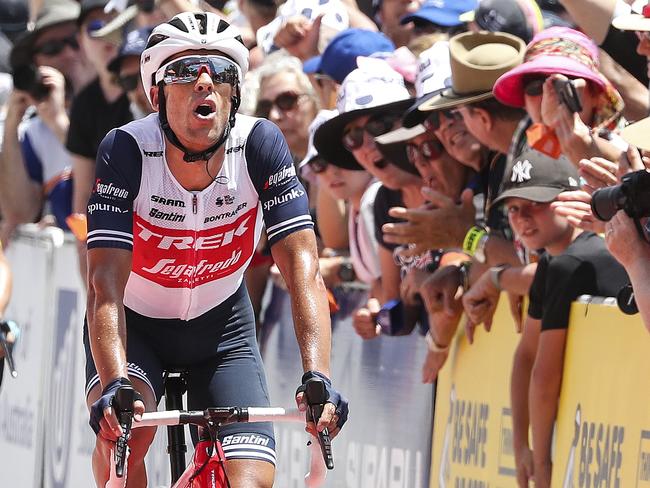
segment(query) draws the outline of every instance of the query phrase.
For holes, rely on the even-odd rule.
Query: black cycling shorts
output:
[[[125,307],[127,328],[127,356],[129,376],[135,377],[150,385],[158,403],[164,394],[163,375],[166,370],[183,370],[188,389],[187,398],[189,410],[200,410],[214,406],[269,406],[269,398],[265,375],[255,335],[255,325],[253,311],[245,285],[243,283],[234,294],[218,306],[198,317],[188,321],[177,319],[160,319],[145,317]],[[227,459],[253,459],[267,461],[275,464],[275,444],[272,423],[239,423],[223,426],[220,430],[220,437]],[[87,322],[85,322],[83,339],[86,356],[86,396],[99,381],[89,344]]]

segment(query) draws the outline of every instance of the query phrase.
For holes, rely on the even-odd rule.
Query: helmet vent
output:
[[[199,33],[203,35],[207,35],[207,17],[205,13],[196,13],[194,16],[198,22],[199,26]]]
[[[168,36],[160,34],[155,34],[151,36],[150,36],[145,49],[148,49],[163,41],[168,38]]]
[[[217,33],[219,33],[225,30],[229,27],[229,24],[225,21],[222,19],[221,18],[217,27]]]
[[[185,24],[180,18],[176,17],[175,17],[168,21],[168,25],[169,24],[182,31],[187,33],[189,32],[188,28]]]

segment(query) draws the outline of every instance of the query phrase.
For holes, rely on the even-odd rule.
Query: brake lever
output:
[[[134,413],[133,408],[133,404],[135,397],[135,390],[129,386],[121,386],[116,392],[112,402],[118,421],[122,429],[122,435],[117,439],[114,453],[116,469],[115,467],[116,476],[119,478],[123,477],[127,454],[127,443],[130,437],[132,422]]]
[[[308,420],[313,421],[316,426],[322,414],[327,398],[324,382],[318,380],[307,382],[305,386],[305,394],[308,405],[307,416],[308,414]],[[334,463],[332,453],[331,440],[328,429],[326,427],[322,432],[317,432],[322,455],[327,469],[332,470],[334,467]]]

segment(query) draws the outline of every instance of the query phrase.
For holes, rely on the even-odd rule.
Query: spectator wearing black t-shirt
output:
[[[79,238],[83,238],[83,233],[78,230],[80,224],[72,222],[85,219],[86,206],[93,187],[95,168],[95,160],[99,144],[107,132],[132,120],[128,98],[116,82],[114,74],[108,70],[107,65],[117,54],[117,47],[106,40],[93,37],[92,34],[105,26],[116,14],[103,12],[108,0],[81,0],[81,13],[77,21],[79,43],[85,55],[92,63],[97,73],[97,78],[86,87],[73,99],[70,115],[70,123],[65,146],[71,154],[72,159],[73,187],[71,227],[77,229],[75,235]],[[85,277],[85,242],[78,240],[78,247],[81,274]]]
[[[551,443],[562,377],[565,344],[571,303],[581,295],[615,296],[628,279],[624,270],[608,252],[601,236],[571,226],[566,218],[555,216],[550,203],[563,191],[577,188],[578,174],[567,158],[552,159],[534,150],[527,150],[506,175],[502,193],[494,203],[504,202],[511,227],[526,249],[544,249],[545,253],[538,264],[529,293],[529,306],[521,340],[514,357],[511,388],[513,419],[513,441],[519,486],[528,486],[528,480],[534,476],[535,487],[549,487],[551,478]],[[532,427],[532,454],[528,440],[529,422]],[[499,269],[494,272],[494,281],[499,282]]]

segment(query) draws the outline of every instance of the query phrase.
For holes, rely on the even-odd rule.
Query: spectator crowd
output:
[[[330,291],[331,312],[338,313],[337,290],[362,287],[368,294],[363,306],[353,311],[353,325],[361,341],[420,332],[429,349],[421,371],[423,383],[434,383],[455,336],[464,332],[472,343],[477,326],[490,330],[499,299],[507,300],[521,338],[512,360],[511,395],[518,486],[550,487],[552,438],[560,388],[571,302],[581,295],[615,296],[631,282],[640,315],[650,327],[650,249],[645,222],[650,213],[640,173],[650,167],[649,69],[650,45],[650,2],[615,0],[320,0],[134,0],[3,0],[0,9],[0,241],[6,247],[19,224],[53,225],[72,232],[78,241],[79,271],[85,277],[85,216],[87,200],[100,181],[93,178],[98,145],[109,130],[152,113],[140,76],[140,55],[154,26],[181,11],[212,10],[239,28],[251,54],[251,69],[243,82],[240,113],[269,119],[280,128],[294,157],[296,171],[308,194],[320,246],[320,271]],[[263,239],[245,277],[258,319],[263,315],[263,298],[268,282],[283,286]]]

